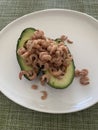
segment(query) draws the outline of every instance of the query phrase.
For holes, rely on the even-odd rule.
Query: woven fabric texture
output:
[[[38,112],[31,110],[25,108],[16,104],[10,100],[5,96],[1,93],[0,94],[0,130],[98,130],[98,103],[91,107],[87,109],[80,112],[73,113],[67,114],[49,114]],[[21,16],[26,14],[29,13],[39,10],[51,8],[57,8],[70,9],[79,11],[84,12],[98,19],[98,0],[0,0],[0,31],[4,27],[9,23],[15,19],[16,19]]]

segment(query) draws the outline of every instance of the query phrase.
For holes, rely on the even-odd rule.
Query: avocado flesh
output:
[[[74,74],[75,68],[74,63],[72,60],[67,68],[66,73],[65,73],[63,77],[62,75],[62,79],[58,79],[53,76],[48,72],[50,71],[45,72],[50,75],[50,79],[48,83],[51,87],[59,89],[62,89],[68,87],[72,82],[74,78]]]

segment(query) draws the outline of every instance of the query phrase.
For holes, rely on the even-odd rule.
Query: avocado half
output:
[[[50,79],[48,83],[51,87],[58,89],[62,89],[68,87],[72,82],[74,78],[75,68],[74,61],[72,60],[67,68],[67,69],[63,77],[61,78],[63,79],[58,79],[51,75],[49,71],[45,71],[44,73],[48,73],[50,75]],[[22,47],[24,46],[25,42],[31,38],[36,30],[35,28],[26,28],[21,34],[19,39],[18,40],[16,50],[16,54],[19,65],[21,69],[22,70],[28,71],[33,69],[32,68],[32,67],[26,65],[23,59],[17,54],[17,50]],[[60,40],[58,39],[54,40],[58,43],[56,44],[59,44]],[[29,80],[27,76],[25,76],[28,80]],[[39,70],[41,71],[40,67]],[[70,51],[69,52],[71,55]]]

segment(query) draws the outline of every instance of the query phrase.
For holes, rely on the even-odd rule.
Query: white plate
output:
[[[35,110],[43,112],[54,113],[67,113],[82,110],[94,104],[98,101],[98,57],[97,59],[98,53],[98,21],[93,18],[92,17],[85,14],[74,11],[68,10],[58,9],[54,9],[52,10],[46,10],[33,13],[24,16],[14,21],[3,29],[0,33],[0,85],[0,89],[2,93],[3,93],[9,98],[15,102],[25,107]],[[17,62],[16,55],[16,47],[17,41],[22,31],[28,27],[34,27],[34,28],[43,30],[47,36],[52,38],[56,38],[64,34],[68,35],[70,39],[74,40],[74,44],[70,45],[69,46],[70,49],[73,55],[76,67],[80,69],[85,68],[89,69],[90,85],[86,86],[82,86],[80,85],[78,80],[76,78],[73,82],[68,88],[61,90],[54,89],[48,86],[44,87],[40,85],[39,81],[30,82],[23,78],[23,80],[19,80],[18,75],[20,68]],[[48,97],[45,101],[41,100],[41,95],[40,91],[45,89],[48,93]],[[32,91],[31,86],[34,82],[39,85],[39,89],[37,90],[33,90]]]

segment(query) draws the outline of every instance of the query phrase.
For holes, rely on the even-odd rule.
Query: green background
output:
[[[98,130],[98,103],[95,105],[87,109],[80,112],[73,113],[67,114],[50,114],[42,113],[30,110],[20,106],[16,104],[10,100],[1,93],[0,94],[0,130]],[[70,9],[79,11],[84,12],[90,15],[91,15],[97,19],[98,19],[98,0],[0,0],[0,30],[2,29],[9,23],[15,19],[23,15],[39,10],[51,8],[59,8]]]

